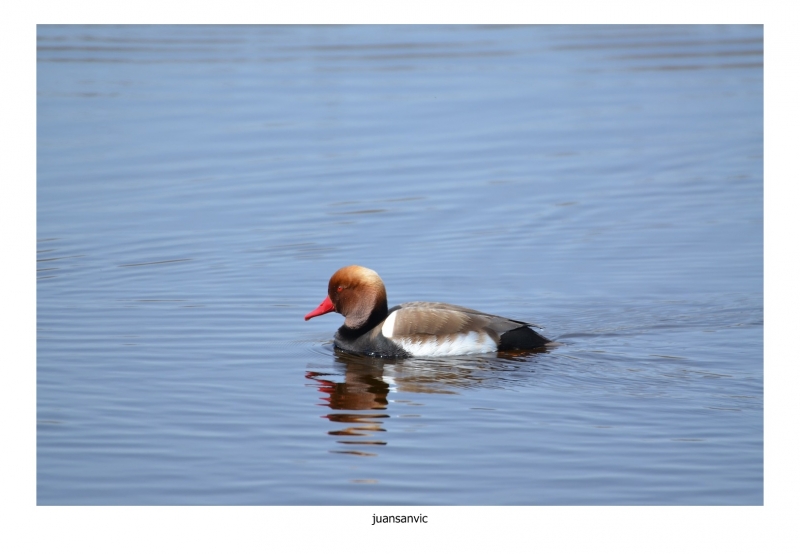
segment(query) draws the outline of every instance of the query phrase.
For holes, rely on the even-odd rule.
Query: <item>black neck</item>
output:
[[[386,304],[384,303],[373,310],[365,321],[356,327],[350,327],[345,324],[340,327],[338,331],[343,338],[350,340],[357,338],[376,327],[379,324],[388,317],[388,310]]]

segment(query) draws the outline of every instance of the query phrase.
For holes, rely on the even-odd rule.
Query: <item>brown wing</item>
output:
[[[401,305],[396,313],[394,325],[393,335],[398,337],[421,334],[426,335],[446,335],[472,331],[479,332],[487,332],[495,338],[508,331],[527,325],[526,323],[484,313],[464,307],[444,303],[422,302],[412,302]]]

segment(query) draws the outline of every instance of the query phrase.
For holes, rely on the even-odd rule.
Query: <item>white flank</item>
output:
[[[381,331],[384,337],[388,338],[392,338],[397,311],[394,311],[387,317],[382,326]]]
[[[451,356],[493,352],[497,350],[497,344],[485,333],[471,332],[458,335],[454,338],[450,336],[443,338],[430,335],[426,336],[421,340],[416,340],[409,337],[400,337],[393,339],[407,352],[412,356],[419,357]],[[383,333],[386,337],[386,325],[389,321],[388,317],[383,328]]]

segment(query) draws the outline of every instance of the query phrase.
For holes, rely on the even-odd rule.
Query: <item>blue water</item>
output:
[[[354,26],[39,26],[37,62],[37,492],[39,504],[486,505],[763,505],[763,28],[759,26],[574,27]],[[336,268],[364,264],[384,277],[391,305],[416,299],[450,302],[539,324],[561,345],[539,354],[383,361],[336,354],[331,339],[342,318],[334,313],[305,322],[302,316],[318,305]]]

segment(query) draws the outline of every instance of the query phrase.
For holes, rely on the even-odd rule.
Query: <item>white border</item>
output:
[[[3,429],[0,552],[60,552],[74,547],[82,552],[275,552],[311,547],[333,551],[406,548],[497,551],[586,551],[608,547],[625,552],[733,552],[800,551],[794,506],[798,491],[798,356],[793,350],[798,310],[798,179],[797,175],[798,139],[798,16],[788,2],[676,1],[657,5],[616,1],[543,3],[491,2],[261,2],[203,2],[142,0],[135,2],[84,1],[80,2],[8,0],[3,4],[0,33],[3,79],[0,224],[2,228],[2,347],[0,351],[0,400]],[[428,516],[429,524],[370,526],[375,508],[290,508],[286,507],[232,508],[75,508],[35,507],[35,402],[35,241],[36,237],[35,200],[36,23],[118,23],[134,23],[608,23],[765,23],[765,507],[734,508],[537,508],[417,508]]]

